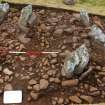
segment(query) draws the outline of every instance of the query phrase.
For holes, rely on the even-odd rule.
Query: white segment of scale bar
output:
[[[47,54],[48,53],[49,54],[58,53],[60,52],[41,52]]]
[[[28,52],[19,52],[13,51],[9,51],[10,54],[24,54]]]

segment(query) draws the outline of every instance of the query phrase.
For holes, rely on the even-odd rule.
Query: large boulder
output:
[[[8,3],[2,3],[4,4],[0,4],[0,25],[2,23],[9,10],[10,7]]]
[[[78,74],[82,73],[84,69],[87,65],[89,61],[89,55],[88,50],[84,44],[80,46],[80,47],[70,54],[67,55],[65,59],[64,64],[62,71],[62,75],[67,77],[70,78],[71,78],[73,74]]]

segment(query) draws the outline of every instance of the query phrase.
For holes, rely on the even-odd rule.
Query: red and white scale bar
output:
[[[10,51],[7,53],[14,54],[24,54],[31,53],[31,51],[29,52],[22,52],[14,51]],[[44,54],[56,54],[60,52],[36,52],[32,51],[32,53],[37,53],[41,54],[39,53]]]

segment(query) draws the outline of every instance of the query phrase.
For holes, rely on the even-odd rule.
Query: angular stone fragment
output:
[[[70,101],[71,101],[79,104],[83,102],[82,101],[79,97],[75,96],[71,96],[69,97]]]
[[[32,78],[29,82],[29,85],[33,85],[37,84],[37,81],[33,79]]]
[[[88,50],[85,45],[86,44],[81,45],[80,47],[70,54],[67,55],[65,59],[64,65],[62,71],[62,75],[70,78],[73,74],[78,74],[82,73],[84,69],[87,65],[89,61],[89,55]]]
[[[6,84],[4,88],[5,91],[9,90],[7,91],[13,90],[13,88],[11,84]]]
[[[32,5],[27,5],[29,6],[24,7],[21,12],[21,15],[19,20],[18,25],[21,31],[25,32],[26,34],[29,30],[27,26],[29,23],[29,25],[33,25],[36,19],[36,14],[35,16],[32,12]]]
[[[2,23],[5,17],[8,12],[10,7],[8,3],[2,3],[4,4],[0,4],[0,25]]]
[[[30,94],[30,96],[31,96],[33,100],[37,100],[39,96],[39,93],[36,93],[32,91]]]
[[[90,30],[89,35],[91,39],[92,50],[91,53],[92,51],[91,56],[92,60],[97,63],[103,66],[105,61],[105,35],[101,29],[95,25],[94,24],[91,28],[91,32]]]
[[[84,100],[90,104],[92,104],[93,100],[94,100],[93,97],[84,95],[81,95],[80,98]]]
[[[40,89],[47,89],[47,88],[49,84],[49,82],[47,80],[43,79],[41,79],[40,82]]]
[[[85,10],[81,10],[80,13],[80,19],[83,24],[83,25],[88,26],[89,26],[89,18],[88,14]]]
[[[31,39],[26,37],[25,33],[23,36],[23,34],[19,34],[21,35],[17,36],[20,42],[25,43],[23,44],[30,42]]]

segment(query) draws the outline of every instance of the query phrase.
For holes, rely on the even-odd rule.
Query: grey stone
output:
[[[0,25],[2,23],[9,10],[10,7],[8,3],[2,3],[4,4],[0,4]]]
[[[76,2],[76,0],[63,0],[63,2],[67,5],[74,5]]]
[[[91,57],[92,61],[93,61],[101,65],[102,66],[104,66],[105,58],[105,34],[100,28],[95,25],[94,24],[91,28],[91,30],[88,35],[89,35],[89,36],[91,40],[91,49],[92,47],[91,51],[92,49],[91,53]]]
[[[35,16],[32,12],[32,5],[29,5],[25,7],[21,10],[21,15],[18,23],[19,27],[21,30],[22,31],[26,33],[30,30],[27,28],[28,23],[29,25],[33,25],[33,23],[34,23],[36,19],[36,14]]]
[[[105,46],[105,35],[100,28],[95,25],[94,25],[91,27],[91,31],[89,32],[89,36],[95,40],[101,43]]]
[[[84,10],[81,10],[80,13],[80,19],[82,23],[86,26],[89,26],[89,17],[88,13]]]
[[[28,20],[29,25],[34,26],[32,25],[36,24],[36,20],[37,18],[35,14],[32,14],[32,15],[29,20],[29,22]]]
[[[84,43],[83,45],[82,45],[73,52],[67,55],[65,59],[63,68],[62,69],[62,75],[70,78],[70,76],[71,78],[73,74],[78,74],[82,73],[84,69],[87,65],[89,61],[89,55],[88,50],[85,45]]]

